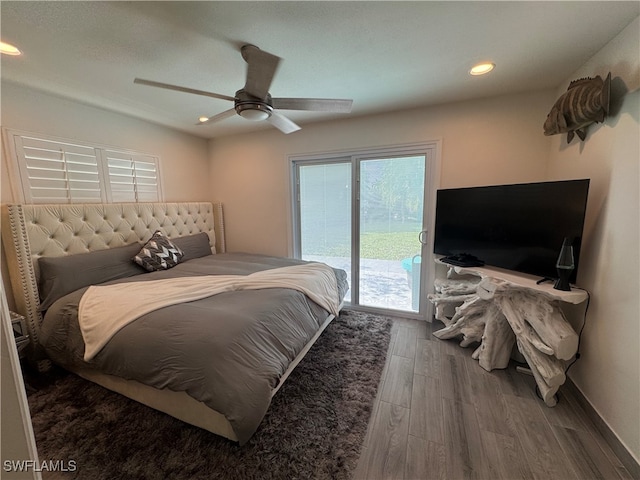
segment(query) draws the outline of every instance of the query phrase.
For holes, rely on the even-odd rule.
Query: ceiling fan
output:
[[[264,51],[251,44],[246,44],[241,47],[241,53],[248,66],[245,86],[236,92],[234,97],[190,88],[137,78],[134,79],[134,83],[226,100],[234,101],[234,107],[221,113],[208,117],[201,117],[197,125],[209,124],[226,118],[236,113],[246,119],[256,121],[266,120],[285,134],[291,133],[300,129],[298,125],[282,114],[277,110],[299,110],[350,113],[352,105],[352,100],[342,99],[286,98],[272,98],[268,92],[281,58]]]

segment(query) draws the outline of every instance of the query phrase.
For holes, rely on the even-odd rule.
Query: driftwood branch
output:
[[[514,343],[516,338],[507,320],[496,304],[492,303],[489,308],[486,315],[487,318],[485,330],[483,334],[478,360],[481,367],[488,371],[494,368],[502,369],[507,367],[509,362]]]
[[[437,338],[444,339],[450,339],[462,335],[462,339],[461,346],[465,347],[475,342],[480,342],[485,328],[485,323],[484,314],[488,306],[485,301],[476,296],[463,302],[462,306],[458,307],[454,316],[449,320],[446,327],[434,333]]]

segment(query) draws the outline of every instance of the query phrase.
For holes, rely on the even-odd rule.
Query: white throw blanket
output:
[[[120,329],[146,313],[168,306],[200,299],[228,291],[252,289],[277,288],[289,288],[302,292],[319,305],[334,315],[338,315],[340,302],[335,274],[332,268],[322,263],[310,263],[266,270],[247,275],[217,275],[190,277],[127,283],[104,286],[90,286],[82,297],[79,306],[79,323],[85,345],[84,361],[90,361]]]

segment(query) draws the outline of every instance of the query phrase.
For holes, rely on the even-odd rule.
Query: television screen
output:
[[[447,256],[469,255],[488,265],[542,277],[557,278],[556,263],[565,237],[572,241],[575,266],[570,281],[575,282],[579,260],[589,183],[589,179],[573,180],[438,190],[437,197],[434,253]]]

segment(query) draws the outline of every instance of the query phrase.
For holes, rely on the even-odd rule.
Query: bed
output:
[[[198,203],[19,205],[3,206],[3,240],[17,310],[26,317],[31,341],[31,357],[42,364],[49,359],[84,378],[179,419],[242,444],[249,439],[258,426],[276,392],[338,312],[348,287],[345,272],[325,265],[284,258],[226,252],[222,204]],[[169,242],[169,256],[182,254],[171,268],[149,268],[130,260],[156,239]],[[166,302],[127,318],[127,305],[138,311],[147,299]],[[92,336],[97,330],[102,336],[95,345]]]

